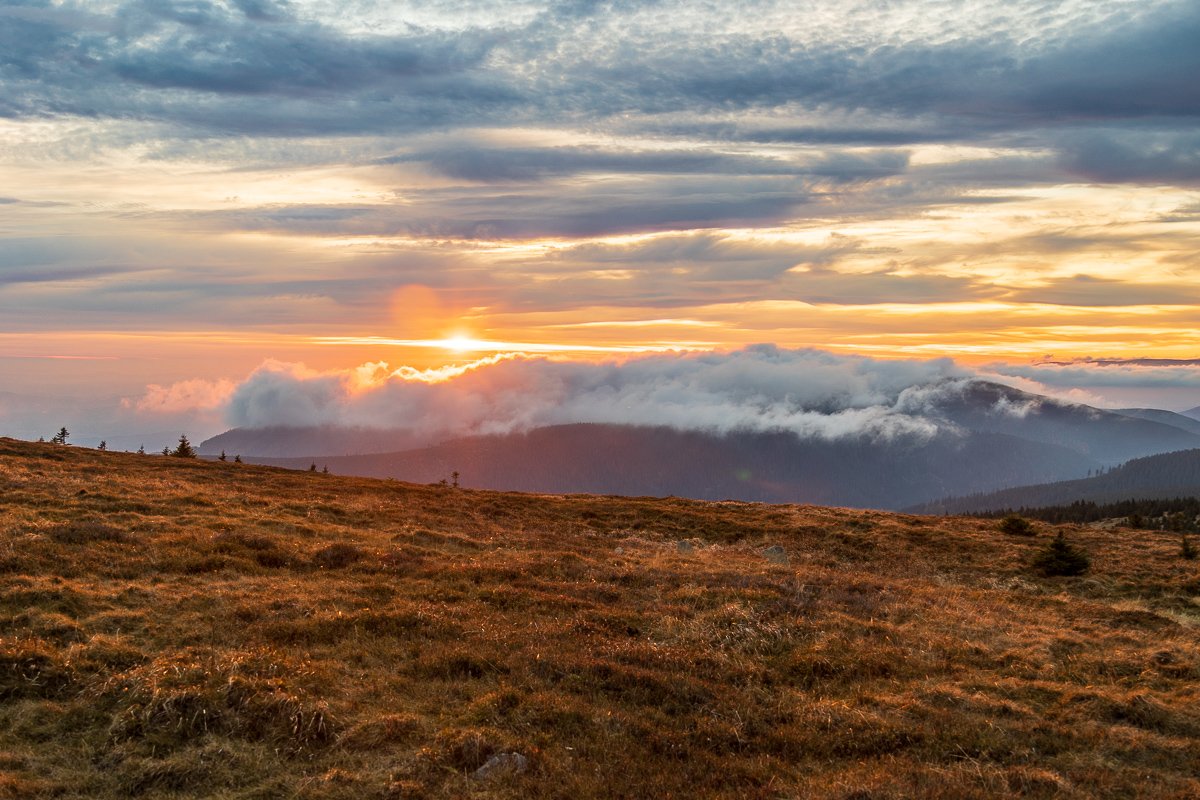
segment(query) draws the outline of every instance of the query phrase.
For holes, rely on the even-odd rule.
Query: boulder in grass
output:
[[[779,545],[773,545],[766,548],[762,551],[764,557],[773,563],[782,564],[788,563],[788,555],[785,549]]]
[[[499,753],[492,756],[472,774],[475,779],[484,780],[489,779],[499,774],[508,773],[520,774],[528,768],[528,760],[524,755],[514,752]]]

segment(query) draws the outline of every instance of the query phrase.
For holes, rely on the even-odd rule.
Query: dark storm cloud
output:
[[[652,119],[643,119],[625,127],[659,135],[675,137],[696,137],[724,142],[771,144],[835,145],[858,146],[895,146],[947,142],[974,135],[976,130],[952,125],[944,120],[919,120],[895,118],[889,119],[879,114],[873,127],[852,127],[832,121],[823,126],[805,125],[772,125],[759,122],[714,122],[702,118],[687,122],[659,122]]]
[[[388,35],[353,35],[292,13],[287,6],[247,0],[233,4],[139,0],[107,15],[87,11],[88,6],[7,3],[0,32],[0,109],[9,116],[59,114],[155,119],[213,130],[283,134],[406,131],[460,125],[529,123],[639,125],[636,115],[688,112],[693,122],[674,123],[682,135],[722,134],[706,116],[745,109],[804,109],[896,120],[880,126],[766,124],[743,119],[720,123],[727,138],[884,144],[973,138],[1047,125],[1087,125],[1099,120],[1194,118],[1200,113],[1200,8],[1187,2],[1113,18],[1108,28],[1028,45],[995,30],[941,42],[915,40],[870,48],[840,40],[797,40],[784,34],[723,34],[697,30],[673,37],[621,21],[644,5],[577,4],[557,6],[520,27],[491,20],[451,31],[411,27]],[[525,166],[536,174],[560,169],[550,153],[547,166]],[[648,129],[672,123],[647,118]],[[253,100],[270,96],[277,107]]]
[[[1060,305],[1093,307],[1141,305],[1200,305],[1200,288],[1188,287],[1178,284],[1135,283],[1080,274],[1066,278],[1050,280],[1035,287],[1013,291],[1006,299],[1020,302],[1049,303]]]
[[[49,284],[89,280],[115,275],[123,275],[139,271],[138,268],[118,266],[102,266],[55,267],[36,269],[11,269],[0,265],[0,288],[20,284]]]
[[[311,24],[282,26],[269,24],[233,25],[227,18],[204,15],[197,21],[180,25],[150,48],[127,48],[115,55],[112,68],[118,77],[153,88],[183,89],[215,94],[250,95],[268,94],[288,98],[320,99],[338,93],[379,89],[386,92],[390,83],[418,82],[459,73],[478,65],[490,48],[489,37],[416,32],[404,37],[378,36],[347,38]]]
[[[221,229],[284,232],[306,235],[405,235],[453,239],[520,239],[574,237],[777,222],[789,218],[796,208],[808,201],[808,188],[790,180],[732,177],[725,180],[682,178],[675,182],[661,180],[649,185],[634,183],[590,188],[585,192],[565,190],[560,187],[507,193],[452,189],[425,191],[411,200],[391,205],[357,206],[281,206],[191,215],[185,218]]]
[[[1013,93],[1018,106],[1055,120],[1074,119],[1089,121],[1101,118],[1181,117],[1194,118],[1200,115],[1200,83],[1194,78],[1200,71],[1200,6],[1190,2],[1173,4],[1142,19],[1118,25],[1106,36],[1082,39],[1032,60],[1015,74],[1022,81]]]
[[[214,3],[142,0],[124,5],[112,17],[98,17],[70,7],[0,7],[0,75],[4,80],[0,111],[10,116],[77,115],[87,117],[141,118],[216,130],[288,134],[434,126],[459,115],[452,112],[454,104],[465,103],[463,114],[471,114],[512,92],[495,81],[473,73],[495,44],[495,34],[477,29],[454,33],[409,29],[405,34],[349,36],[319,23],[287,17],[285,7],[249,2],[230,7]],[[275,107],[248,99],[268,96],[283,105]],[[337,119],[358,110],[362,120]]]
[[[782,35],[713,37],[656,42],[653,32],[633,33],[605,62],[561,65],[569,77],[547,82],[584,85],[587,77],[605,89],[591,92],[591,107],[612,111],[634,108],[647,115],[687,108],[699,116],[708,111],[789,107],[889,115],[905,120],[898,129],[840,129],[848,141],[919,141],[972,138],[1053,124],[1084,124],[1106,119],[1196,117],[1200,112],[1200,87],[1192,77],[1200,72],[1200,14],[1194,5],[1178,4],[1137,19],[1119,20],[1109,29],[1029,48],[1003,35],[933,44],[915,41],[904,45],[864,48],[838,43],[799,42]],[[797,141],[831,140],[840,126],[775,126],[738,122],[727,124],[726,135]],[[913,128],[912,121],[923,118],[924,126]]]
[[[1144,132],[1133,134],[1116,135],[1099,133],[1083,136],[1063,149],[1061,163],[1067,173],[1094,182],[1194,185],[1200,184],[1200,134],[1190,131],[1186,133],[1156,135]]]
[[[777,175],[808,176],[842,182],[874,180],[902,174],[908,166],[908,153],[896,151],[880,151],[865,153],[832,153],[808,159],[739,155],[702,150],[617,150],[592,147],[508,148],[479,147],[463,143],[381,159],[381,163],[425,162],[435,172],[451,178],[481,182],[527,181],[586,173],[650,174]]]
[[[708,152],[634,151],[622,152],[583,147],[521,148],[485,148],[462,144],[383,159],[383,163],[425,162],[433,171],[451,178],[481,182],[527,181],[592,172],[656,174],[795,174],[797,167],[778,159],[732,156]]]
[[[846,239],[836,239],[822,246],[802,247],[792,243],[776,243],[740,240],[724,235],[711,233],[660,237],[628,244],[589,243],[555,251],[548,260],[555,265],[568,265],[577,270],[638,268],[656,271],[687,269],[691,277],[720,280],[738,280],[772,278],[798,266],[828,265],[860,248],[859,243]]]
[[[902,274],[889,270],[879,270],[872,272],[841,272],[830,269],[815,269],[805,272],[787,275],[780,291],[783,298],[817,304],[850,305],[875,305],[893,303],[929,303],[992,299],[1001,295],[1003,290],[975,278],[934,274]]]
[[[249,19],[257,21],[272,22],[282,21],[288,18],[289,14],[288,4],[284,2],[271,2],[271,0],[233,0],[236,7]]]
[[[544,308],[564,309],[603,303],[622,304],[634,299],[641,305],[664,309],[696,304],[750,302],[764,298],[820,304],[868,305],[897,302],[933,302],[1002,296],[1005,290],[970,278],[931,274],[900,274],[889,269],[840,271],[841,262],[858,257],[890,255],[892,251],[844,236],[831,236],[825,241],[810,245],[731,236],[715,232],[660,236],[629,243],[594,242],[552,250],[541,259],[523,258],[513,266],[513,294]],[[554,277],[552,282],[537,281],[518,287],[527,276]],[[612,280],[612,273],[620,273],[621,280]]]

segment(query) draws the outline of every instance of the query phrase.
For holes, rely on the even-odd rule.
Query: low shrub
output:
[[[1033,567],[1046,576],[1077,576],[1085,573],[1090,568],[1090,559],[1084,551],[1066,541],[1064,534],[1060,531],[1054,539],[1050,542],[1034,557]]]
[[[361,548],[347,543],[336,543],[316,551],[312,557],[312,563],[316,566],[323,569],[338,569],[347,567],[363,559],[366,554]]]
[[[56,525],[44,530],[44,534],[56,542],[64,544],[84,544],[103,541],[123,543],[129,540],[129,535],[119,529],[105,524],[92,521],[75,521]]]
[[[1008,515],[1001,520],[999,524],[999,530],[1003,533],[1010,535],[1023,536],[1032,536],[1036,535],[1036,530],[1032,524],[1027,520],[1017,515]]]

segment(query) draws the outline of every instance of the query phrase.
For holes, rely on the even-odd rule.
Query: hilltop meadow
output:
[[[1200,797],[1200,562],[1182,558],[1178,533],[1036,524],[1037,536],[1005,535],[992,520],[733,502],[503,493],[0,440],[0,797],[23,798],[749,798]],[[1058,529],[1091,557],[1091,570],[1079,577],[1044,577],[1030,563]]]

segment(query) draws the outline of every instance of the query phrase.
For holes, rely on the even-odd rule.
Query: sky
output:
[[[799,365],[830,357],[851,377],[866,364],[976,375],[1096,405],[1200,406],[1200,3],[1118,0],[743,2],[437,2],[0,0],[0,432],[30,439],[72,425],[81,442],[163,440],[186,428],[196,439],[245,421],[237,401],[271,374],[340,385],[344,396],[398,382],[451,382],[522,359],[608,374],[613,363],[748,359],[746,347],[769,342]]]

